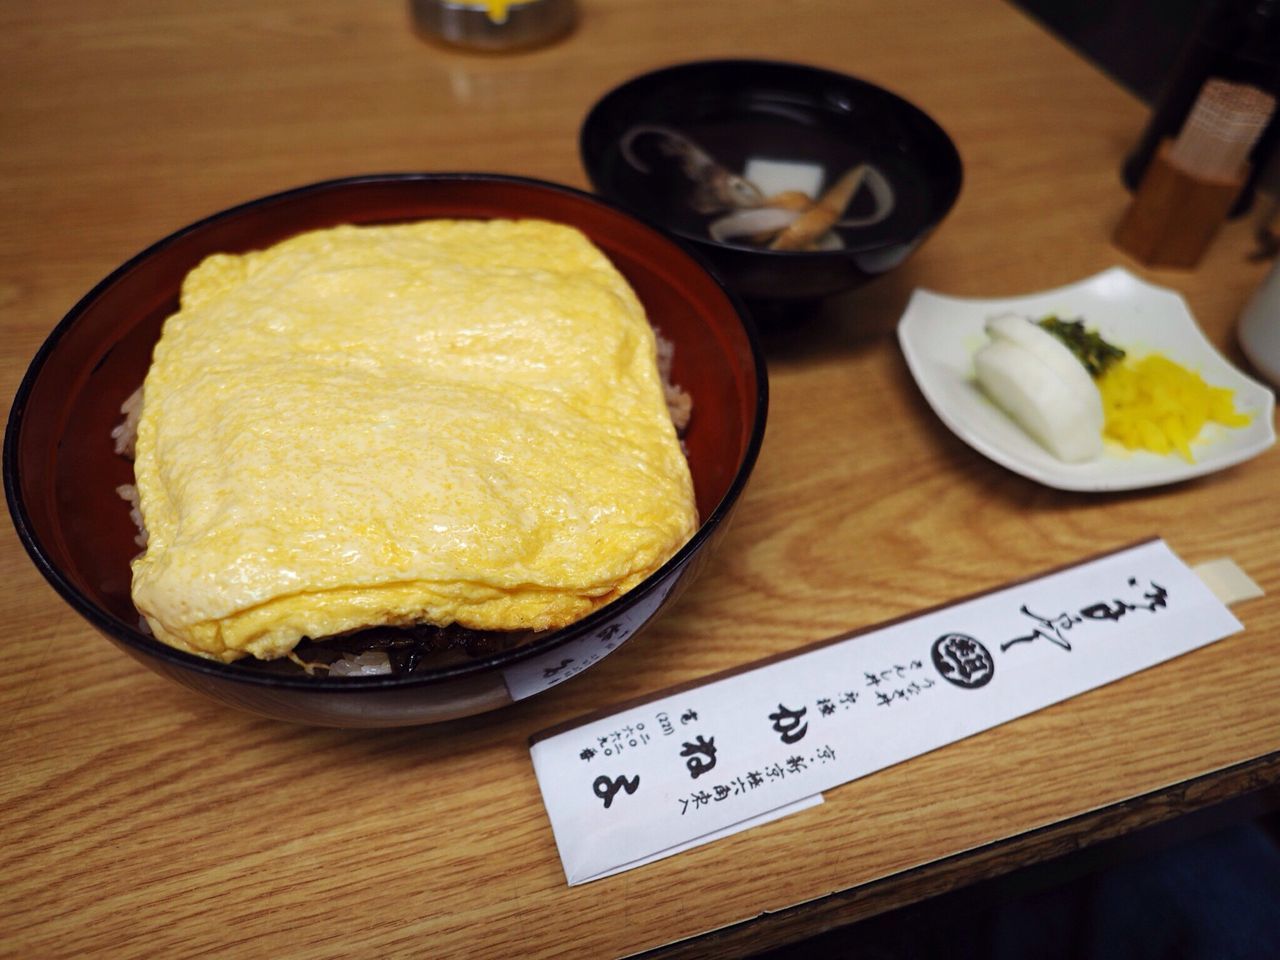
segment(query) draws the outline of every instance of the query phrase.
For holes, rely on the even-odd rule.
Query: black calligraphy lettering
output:
[[[1145,607],[1152,612],[1159,608],[1167,607],[1168,593],[1166,589],[1152,582],[1152,586],[1155,590],[1144,594],[1144,598],[1152,602]]]
[[[807,712],[807,708],[803,707],[798,710],[792,710],[779,703],[777,712],[768,714],[768,718],[773,722],[772,729],[779,734],[782,742],[789,745],[797,742],[803,738],[807,732],[807,722],[802,721]]]
[[[714,737],[704,739],[700,734],[694,742],[683,742],[680,756],[688,758],[685,764],[692,778],[696,778],[713,769],[716,764],[716,751]]]
[[[1136,608],[1131,605],[1117,599],[1113,607],[1104,602],[1095,603],[1078,611],[1084,618],[1095,620],[1106,620],[1117,621],[1126,613]]]
[[[609,809],[618,792],[623,791],[628,795],[634,794],[638,788],[640,781],[639,774],[630,778],[619,776],[611,779],[605,775],[601,775],[594,780],[593,791],[596,796],[603,800],[604,809]]]
[[[1005,652],[1016,644],[1032,642],[1038,639],[1045,639],[1070,651],[1071,647],[1069,642],[1062,638],[1038,629],[1030,634],[1015,638],[1002,642],[1000,646],[1001,652]]]
[[[1072,646],[1063,634],[1075,624],[1082,622],[1081,618],[1074,618],[1065,612],[1053,618],[1044,617],[1034,613],[1024,604],[1019,610],[1026,616],[1038,622],[1041,626],[1030,634],[1001,643],[1000,651],[1005,652],[1015,644],[1033,641],[1037,639],[1045,639],[1070,653]]]
[[[940,636],[932,646],[932,660],[940,675],[954,685],[969,689],[979,688],[989,683],[994,673],[994,661],[985,646],[974,638],[963,634],[954,633]]]
[[[549,679],[554,677],[561,673],[567,667],[574,662],[571,658],[562,659],[557,666],[544,668],[543,673],[544,679]]]

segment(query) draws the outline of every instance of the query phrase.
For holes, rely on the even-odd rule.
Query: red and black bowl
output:
[[[116,646],[156,672],[215,699],[271,718],[320,725],[368,727],[422,724],[485,712],[541,692],[581,672],[641,632],[694,578],[731,517],[753,468],[766,425],[767,375],[755,335],[734,296],[692,255],[667,236],[606,201],[566,187],[524,178],[479,174],[388,174],[331,180],[267,196],[210,216],[161,240],[103,279],[57,324],[34,358],[18,390],[10,415],[2,453],[6,499],[18,534],[38,569],[65,601]],[[392,675],[333,677],[245,659],[227,665],[172,649],[144,633],[130,598],[130,561],[137,551],[132,520],[115,488],[132,482],[132,465],[115,453],[111,432],[123,401],[143,380],[163,322],[175,309],[185,274],[210,253],[256,250],[306,230],[343,225],[439,218],[542,218],[576,226],[600,247],[632,285],[655,326],[674,344],[673,380],[692,395],[694,414],[685,438],[701,522],[691,540],[635,589],[571,626],[513,643],[486,643],[476,636],[414,659],[412,670]],[[68,648],[60,653],[72,664],[83,652]]]

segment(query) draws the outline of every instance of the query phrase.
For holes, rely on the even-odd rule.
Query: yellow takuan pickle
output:
[[[1210,386],[1197,374],[1158,354],[1151,354],[1141,359],[1111,366],[1097,381],[1102,396],[1105,419],[1104,434],[1131,449],[1144,449],[1161,455],[1176,451],[1189,462],[1194,462],[1191,445],[1206,423],[1214,422],[1229,427],[1240,427],[1249,424],[1249,416],[1235,410],[1233,393],[1229,388]]]

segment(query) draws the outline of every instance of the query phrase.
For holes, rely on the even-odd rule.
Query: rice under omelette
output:
[[[148,545],[133,564],[133,598],[158,640],[221,661],[285,656],[304,637],[318,639],[369,627],[422,623],[485,630],[546,630],[570,624],[635,586],[673,554],[696,530],[697,515],[690,473],[664,399],[654,336],[637,296],[600,250],[572,227],[538,220],[434,220],[385,226],[344,226],[301,234],[259,252],[210,255],[184,279],[178,312],[167,318],[144,384],[135,444],[136,494]]]

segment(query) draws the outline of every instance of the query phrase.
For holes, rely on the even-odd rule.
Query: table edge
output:
[[[985,844],[903,870],[856,887],[838,891],[652,949],[627,956],[627,960],[681,960],[685,958],[744,957],[792,943],[976,884],[999,879],[1017,871],[1106,846],[1110,841],[1131,841],[1128,851],[1112,850],[1096,859],[1096,866],[1175,842],[1226,824],[1280,809],[1280,754],[1278,750]],[[1210,812],[1182,830],[1138,840],[1135,836]]]

